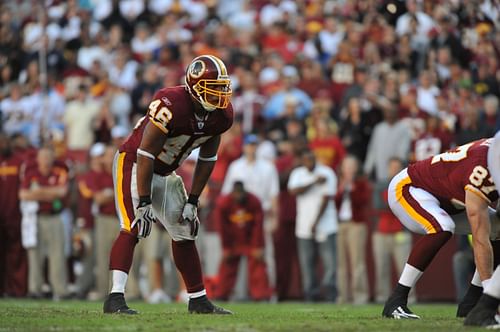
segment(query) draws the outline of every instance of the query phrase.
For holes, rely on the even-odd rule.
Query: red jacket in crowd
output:
[[[231,194],[220,197],[216,204],[215,212],[219,225],[219,231],[221,235],[222,244],[223,248],[242,254],[247,254],[251,249],[264,248],[263,223],[263,212],[261,204],[258,198],[250,193],[246,192],[243,202],[236,201]]]

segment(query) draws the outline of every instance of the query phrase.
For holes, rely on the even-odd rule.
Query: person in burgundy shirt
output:
[[[297,253],[297,244],[295,237],[296,201],[295,197],[289,193],[287,186],[289,177],[292,170],[297,166],[299,161],[294,150],[294,142],[287,140],[278,143],[278,148],[280,152],[280,156],[276,159],[275,163],[280,179],[280,190],[278,198],[278,226],[273,234],[273,238],[275,251],[274,253],[276,266],[276,282],[275,291],[279,301],[300,297],[300,270]],[[295,283],[298,287],[294,288]]]
[[[249,290],[250,297],[254,300],[268,300],[272,292],[269,286],[266,263],[264,257],[263,210],[259,199],[254,195],[246,191],[242,182],[236,181],[233,186],[232,192],[219,198],[215,208],[220,232],[223,250],[223,256],[218,275],[219,279],[215,291],[215,297],[224,300],[228,299],[235,284],[241,256],[248,256]]]
[[[26,168],[18,198],[24,201],[37,202],[38,206],[36,226],[36,244],[28,249],[29,277],[29,293],[38,297],[41,293],[41,288],[43,281],[43,263],[46,255],[49,262],[49,279],[55,300],[67,296],[67,271],[65,249],[66,235],[61,213],[64,208],[64,199],[68,192],[68,169],[55,162],[55,155],[53,147],[47,145],[42,147],[38,150],[36,163]]]
[[[339,218],[339,225],[337,246],[338,260],[338,278],[339,302],[348,302],[351,294],[353,303],[358,304],[367,303],[369,296],[365,254],[368,234],[368,224],[369,214],[371,207],[371,186],[367,178],[359,174],[359,161],[353,156],[349,155],[344,158],[340,168],[340,172],[338,189],[335,198]],[[348,277],[348,273],[349,269],[351,274],[350,283]]]
[[[4,133],[0,133],[0,205],[2,208],[0,210],[0,296],[5,295],[9,297],[20,297],[26,295],[27,289],[27,271],[28,267],[26,253],[22,246],[21,233],[21,213],[19,207],[19,198],[17,194],[21,183],[21,178],[23,159],[22,154],[11,149],[11,143],[9,139]]]
[[[94,197],[93,185],[96,180],[102,171],[102,163],[101,158],[105,150],[105,145],[102,143],[96,143],[91,148],[89,152],[89,163],[90,169],[84,173],[80,174],[77,178],[78,196],[78,201],[76,225],[76,230],[73,237],[74,247],[76,242],[78,248],[79,256],[83,266],[83,273],[76,279],[77,291],[77,297],[84,299],[94,283],[94,272],[93,270],[95,262],[94,255],[95,245],[93,236],[95,223],[93,209]]]
[[[403,164],[401,160],[397,158],[390,158],[388,166],[389,179],[382,181],[377,182],[374,187],[373,198],[373,204],[378,216],[378,221],[372,237],[373,250],[376,276],[375,285],[375,301],[382,304],[389,297],[390,293],[392,276],[391,271],[392,262],[394,262],[398,274],[402,273],[407,257],[409,256],[412,241],[410,233],[406,231],[397,218],[390,209],[387,200],[387,189],[390,179],[403,169]]]

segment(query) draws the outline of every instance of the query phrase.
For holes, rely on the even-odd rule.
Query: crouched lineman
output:
[[[392,179],[388,191],[388,197],[390,208],[406,228],[416,233],[424,235],[414,245],[395,289],[385,304],[382,314],[385,317],[400,319],[416,319],[421,318],[410,311],[407,306],[408,293],[418,280],[437,253],[455,232],[459,234],[472,234],[477,284],[485,286],[489,283],[493,272],[493,246],[498,248],[498,241],[490,242],[490,236],[497,237],[498,219],[492,217],[493,224],[490,224],[490,215],[496,214],[489,206],[499,198],[491,175],[492,165],[489,159],[489,152],[493,139],[489,138],[472,142],[414,164],[403,170]]]
[[[159,220],[172,237],[172,250],[174,261],[184,280],[189,297],[188,309],[190,313],[230,314],[231,312],[212,304],[207,298],[203,281],[200,261],[194,241],[198,233],[199,223],[197,215],[198,198],[207,182],[215,163],[221,134],[231,127],[233,119],[232,105],[230,103],[231,91],[229,75],[223,62],[215,56],[203,55],[192,60],[186,71],[185,85],[161,89],[154,96],[146,115],[139,120],[132,133],[119,149],[114,162],[115,202],[122,229],[113,245],[110,256],[110,269],[112,273],[112,288],[102,310],[106,313],[117,313],[134,314],[138,312],[127,306],[124,296],[125,287],[133,256],[134,249],[138,239],[148,237],[154,220]],[[191,192],[187,195],[181,178],[174,172],[193,150],[200,146],[198,161],[194,174]]]

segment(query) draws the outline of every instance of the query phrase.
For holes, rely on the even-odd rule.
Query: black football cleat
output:
[[[483,290],[483,288],[471,284],[468,289],[467,292],[462,300],[459,304],[457,310],[456,317],[462,318],[467,316],[469,312],[473,309],[479,300],[482,294]]]
[[[206,295],[200,297],[189,300],[188,309],[189,313],[200,314],[233,314],[232,312],[216,305],[209,301]]]
[[[499,301],[496,299],[486,294],[481,297],[476,306],[471,310],[467,316],[464,321],[464,326],[476,326],[492,328],[496,328],[500,327],[500,322],[497,313]]]
[[[383,317],[395,319],[420,319],[420,316],[414,314],[407,306],[406,302],[398,298],[389,298],[386,303],[383,310],[382,315]]]
[[[123,293],[110,293],[104,303],[103,308],[103,313],[110,313],[125,314],[132,315],[139,313],[135,310],[129,308],[126,303]]]
[[[477,306],[471,310],[467,316],[464,321],[464,325],[467,326],[491,327],[500,324],[500,321],[496,321],[496,311],[491,309],[475,309],[479,306]]]

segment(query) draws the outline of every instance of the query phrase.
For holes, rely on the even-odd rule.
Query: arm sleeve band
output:
[[[199,155],[198,160],[203,161],[209,162],[213,161],[217,161],[217,155],[213,155],[215,156],[204,158],[206,157],[202,157],[200,156]]]
[[[137,154],[153,160],[155,160],[156,159],[154,155],[148,152],[141,149],[137,149]]]

